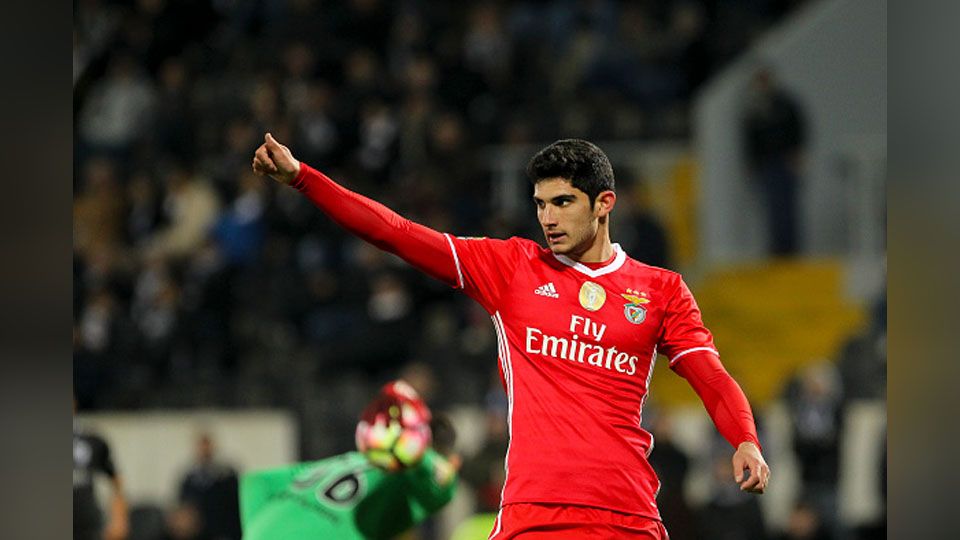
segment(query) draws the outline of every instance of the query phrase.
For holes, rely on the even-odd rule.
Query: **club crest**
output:
[[[603,287],[595,283],[587,281],[581,287],[579,294],[579,302],[583,308],[589,311],[597,311],[602,307],[606,299],[606,293]]]
[[[626,293],[622,293],[621,296],[628,301],[624,306],[624,314],[626,319],[633,324],[641,324],[645,320],[647,311],[642,305],[650,302],[645,293],[641,293],[628,288]]]

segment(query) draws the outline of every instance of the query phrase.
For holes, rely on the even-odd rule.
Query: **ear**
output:
[[[599,193],[594,204],[594,212],[597,218],[601,218],[607,216],[614,208],[616,201],[616,193],[610,190]]]

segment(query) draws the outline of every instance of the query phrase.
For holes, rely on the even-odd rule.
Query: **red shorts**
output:
[[[505,505],[499,513],[488,540],[581,540],[585,539],[606,540],[626,538],[635,539],[668,540],[669,536],[661,521],[640,516],[591,507],[566,505],[520,503]]]

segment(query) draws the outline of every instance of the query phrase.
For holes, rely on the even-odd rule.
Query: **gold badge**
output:
[[[595,283],[587,281],[582,284],[579,294],[579,300],[582,307],[589,311],[597,311],[602,307],[606,299],[606,293],[603,287]]]

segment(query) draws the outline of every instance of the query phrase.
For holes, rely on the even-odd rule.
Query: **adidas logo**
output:
[[[542,285],[535,290],[535,294],[548,297],[555,298],[559,298],[559,294],[557,292],[553,283],[549,281],[549,283]]]

